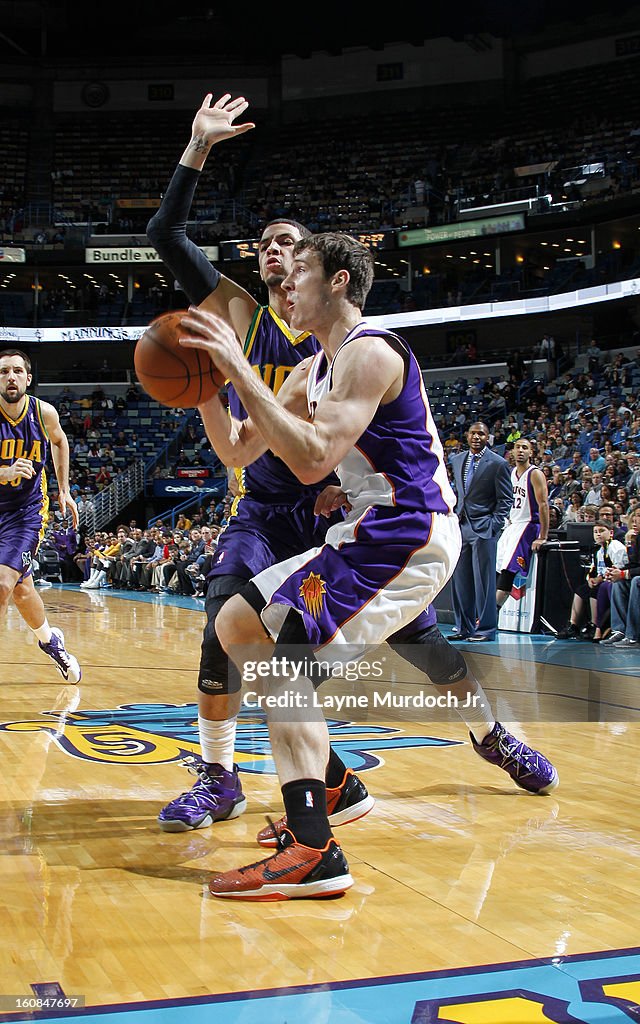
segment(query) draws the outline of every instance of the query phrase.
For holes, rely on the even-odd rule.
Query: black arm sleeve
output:
[[[221,276],[197,245],[187,237],[186,226],[200,172],[179,164],[163,197],[160,207],[147,226],[147,236],[156,249],[162,260],[172,273],[193,305],[199,305],[217,286]]]

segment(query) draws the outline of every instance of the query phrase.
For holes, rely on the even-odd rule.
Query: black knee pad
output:
[[[209,583],[205,601],[207,620],[203,633],[198,681],[198,690],[209,695],[225,694],[237,692],[241,687],[241,681],[238,672],[231,670],[229,660],[220,643],[215,630],[215,621],[220,610],[229,598],[242,591],[247,585],[247,580],[233,575],[214,576]]]
[[[391,647],[402,657],[427,675],[431,682],[437,685],[455,684],[467,675],[467,664],[460,651],[446,639],[435,625],[411,635],[404,643],[390,643]]]
[[[497,583],[497,589],[506,593],[510,593],[512,588],[516,573],[506,570],[502,570],[498,576]]]

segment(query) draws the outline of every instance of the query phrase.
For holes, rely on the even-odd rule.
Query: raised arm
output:
[[[147,236],[194,306],[202,305],[219,315],[233,326],[240,339],[244,339],[257,305],[255,299],[241,287],[219,273],[196,244],[186,235],[186,226],[201,171],[213,145],[242,134],[255,126],[251,123],[235,125],[234,121],[247,109],[249,103],[242,97],[233,100],[229,94],[224,94],[214,104],[212,94],[207,94],[193,121],[191,138],[182,156],[156,213],[147,224]]]

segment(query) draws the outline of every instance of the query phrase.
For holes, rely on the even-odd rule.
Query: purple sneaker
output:
[[[64,679],[71,684],[76,684],[80,681],[82,673],[77,659],[66,650],[64,643],[64,635],[61,629],[52,626],[50,642],[46,644],[39,640],[39,648],[53,660]]]
[[[231,773],[218,764],[208,764],[194,759],[193,763],[187,765],[190,771],[198,776],[197,780],[190,790],[183,793],[165,806],[160,812],[157,819],[161,830],[168,832],[179,832],[208,827],[216,821],[235,819],[246,810],[247,801],[243,794],[237,766]]]
[[[484,739],[480,745],[470,733],[470,738],[474,749],[482,758],[506,771],[520,788],[535,794],[546,794],[556,788],[559,782],[558,774],[555,768],[544,756],[510,734],[500,723],[496,722],[493,729]]]

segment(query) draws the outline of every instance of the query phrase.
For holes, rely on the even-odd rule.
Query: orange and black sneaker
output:
[[[334,788],[327,788],[327,808],[329,823],[332,828],[336,826],[353,822],[363,817],[373,808],[375,801],[373,797],[369,795],[365,785],[351,769],[347,769],[340,787]],[[257,835],[257,842],[262,846],[275,848],[278,844],[278,836],[287,828],[287,820],[285,815],[275,822],[270,822]]]
[[[322,850],[314,849],[298,843],[291,832],[286,829],[278,837],[279,850],[270,857],[242,868],[214,875],[209,881],[209,891],[213,896],[258,901],[271,901],[301,898],[321,898],[341,894],[353,885],[347,862],[333,836]]]

